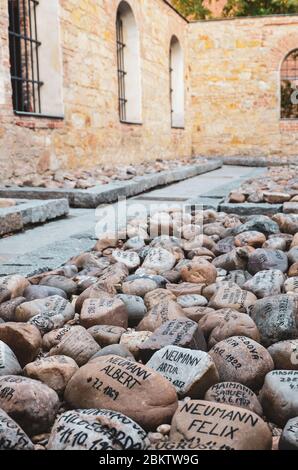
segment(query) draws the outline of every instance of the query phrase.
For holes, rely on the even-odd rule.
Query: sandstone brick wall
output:
[[[48,168],[90,166],[97,162],[124,163],[161,158],[173,158],[191,155],[191,124],[188,117],[184,130],[171,129],[171,120],[169,90],[169,50],[171,37],[174,33],[179,39],[186,55],[185,60],[187,64],[187,23],[162,0],[129,0],[140,30],[143,101],[143,126],[120,124],[118,114],[118,96],[115,23],[117,7],[121,0],[60,0],[62,48],[63,58],[65,119],[61,120],[15,116],[12,109],[7,29],[8,25],[7,1],[2,1],[0,7],[0,171],[20,173],[32,170],[44,171]],[[186,79],[185,94],[188,107],[188,70],[186,66],[185,71]]]
[[[298,47],[298,15],[293,16],[265,17],[210,21],[193,23],[189,28],[189,38],[191,89],[191,110],[193,129],[193,152],[208,155],[282,155],[298,155],[298,121],[280,121],[280,66],[283,59],[288,52]]]

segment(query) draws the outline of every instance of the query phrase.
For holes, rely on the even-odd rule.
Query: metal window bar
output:
[[[125,70],[124,57],[124,52],[126,45],[124,42],[123,27],[123,22],[119,15],[117,18],[116,31],[117,29],[117,56],[118,78],[118,91],[119,113],[119,117],[121,122],[126,122],[127,118],[126,107],[127,103],[125,87],[125,78],[127,74]]]
[[[44,82],[40,81],[39,64],[39,49],[42,43],[38,40],[37,21],[37,8],[39,4],[39,0],[8,0],[9,14],[9,40],[10,54],[11,76],[13,96],[13,103],[14,111],[35,114],[41,114],[41,88]]]
[[[293,103],[291,99],[293,93],[296,88],[298,89],[298,48],[289,54],[285,59],[282,65],[281,70],[281,119],[287,119],[298,120],[298,105]]]
[[[282,68],[282,80],[298,80],[298,49],[293,51],[286,57],[286,58],[283,63]]]
[[[173,75],[172,56],[172,48],[170,48],[170,58],[169,56],[170,63],[169,67],[170,83],[170,99],[171,117],[171,124],[173,127],[173,116],[174,112],[173,105],[173,95],[174,91],[173,86]]]

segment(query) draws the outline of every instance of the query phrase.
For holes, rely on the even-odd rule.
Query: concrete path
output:
[[[83,251],[91,249],[96,242],[95,227],[97,220],[103,215],[107,208],[103,206],[96,211],[92,209],[71,209],[68,218],[53,221],[18,234],[0,240],[0,276],[13,273],[28,275],[47,269],[54,269],[67,261],[70,257]],[[223,198],[231,189],[236,188],[245,180],[253,176],[259,176],[265,173],[266,168],[254,168],[231,166],[225,166],[220,169],[193,178],[142,194],[129,200],[129,204],[141,203],[147,205],[164,201],[181,202],[201,196],[211,198]],[[116,206],[112,204],[109,208]]]

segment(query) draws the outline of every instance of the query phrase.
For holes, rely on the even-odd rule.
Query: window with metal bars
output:
[[[117,54],[118,76],[118,93],[119,109],[119,113],[120,121],[126,122],[127,113],[126,112],[126,106],[127,102],[125,90],[125,78],[127,74],[125,70],[124,61],[124,51],[126,46],[124,42],[123,29],[123,22],[119,13],[117,16],[116,28],[117,30]]]
[[[13,97],[13,106],[15,112],[19,112],[33,114],[42,114],[41,93],[41,88],[44,83],[40,80],[39,63],[39,50],[41,43],[38,39],[37,11],[39,3],[39,0],[8,0],[9,14],[9,41],[10,55],[11,77]]]
[[[298,119],[298,49],[296,49],[289,53],[284,60],[281,69],[281,119]]]
[[[174,91],[173,86],[173,72],[174,72],[172,63],[173,59],[172,54],[172,47],[170,47],[170,56],[169,58],[170,62],[169,66],[170,82],[170,99],[171,117],[171,124],[173,128],[173,115],[174,111],[173,106],[173,95]]]

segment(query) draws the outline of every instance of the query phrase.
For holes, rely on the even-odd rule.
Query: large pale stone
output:
[[[137,328],[138,331],[154,331],[164,323],[168,321],[177,319],[186,318],[182,308],[174,301],[170,301],[157,304],[153,307],[139,324]]]
[[[170,270],[174,267],[176,263],[176,259],[174,255],[168,251],[162,248],[151,248],[143,263],[143,267],[147,269],[151,269],[158,274],[162,274],[162,273]]]
[[[252,279],[248,280],[242,287],[244,290],[248,290],[252,292],[259,298],[275,295],[281,294],[285,278],[284,274],[279,270],[272,269],[274,270],[267,270],[261,271],[255,274]]]
[[[221,287],[217,291],[211,299],[209,303],[209,307],[217,309],[229,308],[237,310],[241,312],[247,313],[251,312],[254,305],[257,300],[256,296],[252,293],[238,288],[231,288]]]
[[[26,434],[17,423],[10,418],[4,410],[0,410],[0,450],[11,450],[9,451],[18,450],[34,450],[34,445]]]
[[[257,397],[254,392],[247,387],[239,383],[235,382],[220,382],[212,386],[206,393],[204,399],[207,401],[216,402],[247,409],[261,416],[262,416],[263,412],[261,405]]]
[[[6,344],[2,341],[0,341],[0,378],[1,376],[12,375],[16,375],[21,373],[22,371],[21,367],[14,353],[7,344]]]
[[[17,357],[22,367],[35,359],[42,346],[42,338],[40,333],[38,329],[33,325],[21,323],[8,322],[0,325],[0,340],[4,341],[13,350]]]
[[[90,328],[97,325],[109,325],[118,326],[126,329],[128,325],[128,314],[127,309],[124,303],[121,299],[117,298],[112,298],[110,299],[87,299],[84,301],[80,316],[80,323],[86,328]]]

